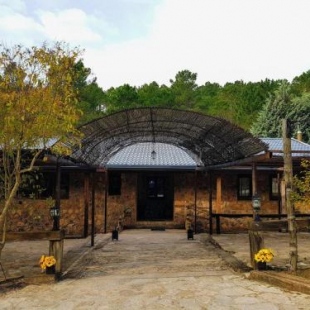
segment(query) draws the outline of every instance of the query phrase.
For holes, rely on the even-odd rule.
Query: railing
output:
[[[253,214],[239,214],[221,213],[212,213],[212,218],[215,218],[216,222],[216,232],[217,234],[221,234],[221,217],[228,218],[239,218],[252,217],[253,219]],[[262,218],[283,219],[281,218],[287,218],[287,214],[259,214],[259,217]],[[310,217],[310,214],[304,214],[298,213],[294,215],[297,217]],[[213,228],[210,229],[211,233],[213,232]]]

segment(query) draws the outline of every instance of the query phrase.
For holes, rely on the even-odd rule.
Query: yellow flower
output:
[[[264,248],[266,249],[262,249],[257,253],[255,254],[254,259],[257,262],[269,262],[273,260],[274,254],[272,250],[270,249],[268,249]]]
[[[56,258],[55,260],[54,256],[48,256],[42,255],[39,262],[40,266],[42,270],[42,271],[46,269],[48,267],[50,267],[56,264]]]
[[[55,258],[52,256],[48,256],[50,257],[46,257],[45,262],[47,267],[49,267],[53,266],[56,262]]]

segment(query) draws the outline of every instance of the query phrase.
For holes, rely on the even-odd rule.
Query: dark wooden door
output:
[[[156,221],[173,220],[173,199],[174,195],[173,188],[173,175],[166,173],[143,173],[139,175],[138,182],[137,221]]]

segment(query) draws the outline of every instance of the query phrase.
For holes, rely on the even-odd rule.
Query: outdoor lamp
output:
[[[260,211],[261,207],[261,200],[259,196],[258,195],[254,195],[252,198],[252,204],[254,212],[254,221],[260,221],[260,218],[258,212]]]
[[[151,153],[151,157],[154,161],[156,158],[156,152],[154,149]]]
[[[59,207],[58,209],[55,205],[54,207],[50,208],[50,215],[53,219],[53,226],[52,230],[59,230],[58,223],[58,221],[60,216],[60,212]]]
[[[254,211],[258,212],[259,210],[260,212],[261,206],[261,200],[259,196],[258,195],[254,195],[252,198],[252,204]]]

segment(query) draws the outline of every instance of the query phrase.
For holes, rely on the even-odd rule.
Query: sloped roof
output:
[[[291,145],[292,157],[309,157],[310,155],[310,145],[302,141],[300,141],[294,138],[291,138]],[[261,140],[269,146],[269,151],[273,153],[271,154],[274,156],[283,156],[283,139],[281,138],[261,138]],[[304,151],[305,153],[302,152]]]
[[[108,162],[106,166],[109,169],[150,169],[154,168],[159,169],[174,169],[191,170],[196,169],[197,165],[201,165],[199,159],[194,160],[186,151],[172,145],[161,143],[156,143],[148,142],[146,143],[138,143],[124,148],[114,155]],[[153,157],[151,152],[155,152]]]
[[[124,148],[137,143],[148,142],[169,144],[187,150],[196,156],[200,158],[204,166],[226,163],[248,157],[263,151],[267,150],[267,146],[260,140],[244,130],[223,119],[210,116],[195,112],[164,108],[137,108],[122,111],[97,119],[84,125],[79,128],[84,135],[82,142],[81,148],[73,148],[73,152],[72,157],[78,161],[97,166],[105,166],[111,157]]]
[[[167,169],[190,170],[196,169],[197,167],[202,165],[201,161],[193,154],[172,145],[160,143],[138,143],[127,147],[126,147],[120,151],[109,160],[106,166],[109,169]],[[310,145],[301,141],[292,138],[291,141],[292,157],[301,157],[310,156]],[[269,146],[268,150],[273,153],[273,157],[283,157],[283,142],[282,138],[259,138]],[[156,152],[156,156],[153,160],[151,154],[153,150]],[[251,159],[255,160],[255,156]]]

